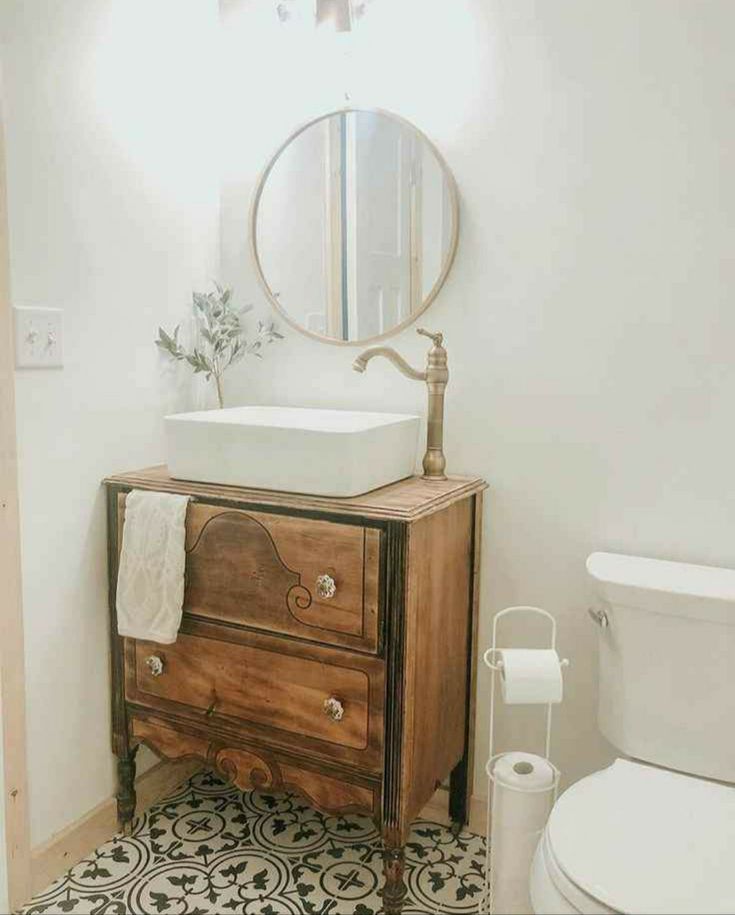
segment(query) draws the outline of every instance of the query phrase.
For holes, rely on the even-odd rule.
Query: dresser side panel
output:
[[[466,499],[410,525],[408,548],[405,690],[403,797],[402,820],[408,822],[415,818],[463,755],[467,724],[468,638],[471,622],[472,544],[473,512],[472,499]]]

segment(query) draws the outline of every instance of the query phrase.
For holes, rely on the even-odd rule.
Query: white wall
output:
[[[19,371],[16,375],[22,527],[32,844],[38,844],[113,794],[113,766],[109,748],[108,628],[104,497],[99,482],[106,473],[157,463],[163,458],[161,415],[189,405],[189,387],[169,371],[152,343],[159,323],[174,324],[189,309],[192,287],[202,287],[217,270],[217,163],[212,142],[217,8],[215,0],[182,3],[177,0],[6,0],[0,8],[0,49],[4,71],[12,299],[15,305],[44,305],[64,308],[65,368],[59,371]]]
[[[264,302],[249,259],[246,227],[249,196],[266,157],[297,123],[345,103],[388,108],[414,121],[435,141],[456,174],[462,200],[460,245],[450,280],[421,323],[445,331],[452,375],[447,398],[446,445],[450,471],[480,473],[490,481],[483,561],[481,645],[487,644],[491,614],[506,605],[535,602],[558,614],[562,650],[572,658],[566,702],[557,717],[556,759],[571,780],[609,760],[612,751],[596,733],[594,631],[584,611],[591,600],[583,560],[595,548],[735,566],[732,421],[735,387],[732,226],[735,222],[735,122],[731,114],[735,77],[731,46],[735,9],[733,2],[540,0],[455,0],[451,3],[374,0],[348,53],[341,36],[324,39],[280,28],[267,0],[226,0],[223,5],[231,133],[222,205],[222,273],[248,300]],[[288,340],[269,350],[262,366],[243,365],[230,383],[231,400],[424,411],[425,391],[378,362],[362,377],[349,369],[356,350],[321,345],[284,328]],[[391,342],[418,365],[427,344],[410,329]],[[479,729],[478,776],[485,756],[488,677],[482,675]],[[505,729],[506,745],[522,745],[524,722]]]

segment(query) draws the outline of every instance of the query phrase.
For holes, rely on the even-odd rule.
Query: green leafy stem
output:
[[[271,322],[258,321],[255,337],[249,342],[245,337],[245,329],[242,322],[242,316],[252,310],[251,304],[237,310],[232,303],[232,289],[222,287],[215,282],[215,290],[208,293],[193,293],[193,310],[202,345],[186,350],[179,340],[180,324],[169,334],[160,326],[155,344],[176,361],[186,361],[192,368],[195,374],[204,374],[207,381],[214,379],[220,409],[224,406],[222,378],[225,370],[248,355],[260,358],[263,346],[283,337]]]

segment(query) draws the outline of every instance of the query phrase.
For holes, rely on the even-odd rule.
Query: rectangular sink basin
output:
[[[419,417],[401,414],[269,406],[247,406],[234,408],[171,415],[164,418],[169,474],[178,479],[338,497],[354,496],[410,476],[415,471]]]

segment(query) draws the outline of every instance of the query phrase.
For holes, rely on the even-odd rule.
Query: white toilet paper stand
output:
[[[495,616],[493,622],[491,647],[484,652],[483,661],[492,670],[489,742],[486,770],[493,792],[495,784],[495,764],[504,754],[494,754],[495,695],[497,675],[502,674],[503,668],[502,657],[497,657],[500,650],[497,643],[499,621],[510,615],[523,612],[538,614],[550,622],[549,648],[556,651],[556,620],[548,611],[533,606],[515,606],[504,609]],[[490,839],[492,791],[488,791],[488,805],[487,803],[485,881],[484,890],[479,903],[478,912],[481,914],[493,911],[490,885],[492,845]],[[547,703],[544,751],[544,757],[554,772],[553,799],[555,803],[560,779],[560,771],[549,761],[553,703]],[[558,662],[562,669],[569,666],[569,659],[563,659]],[[545,787],[536,790],[540,792],[550,790]],[[524,789],[531,792],[535,789]]]
[[[548,648],[556,651],[556,621],[552,614],[543,609],[530,606],[513,606],[500,611],[494,618],[493,622],[491,647],[486,650],[483,656],[484,663],[493,671],[491,686],[490,730],[489,743],[489,757],[493,759],[494,727],[495,705],[496,674],[503,671],[502,659],[495,660],[495,656],[500,650],[497,645],[498,624],[500,620],[512,614],[523,612],[530,612],[542,616],[550,622],[550,636]],[[544,756],[549,759],[552,713],[552,703],[547,703],[545,751]],[[569,659],[562,659],[559,667],[564,668],[569,666]]]

